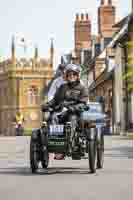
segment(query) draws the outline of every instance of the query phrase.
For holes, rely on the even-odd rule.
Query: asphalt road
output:
[[[52,155],[50,160],[49,169],[47,170],[41,170],[35,175],[32,174],[29,167],[29,137],[18,137],[4,138],[0,137],[0,200],[43,200],[41,199],[48,200],[133,200],[133,140],[129,140],[121,139],[118,137],[109,137],[105,137],[105,157],[104,168],[101,170],[97,170],[96,174],[92,174],[88,173],[88,160],[74,161],[70,159],[59,161],[53,160]]]

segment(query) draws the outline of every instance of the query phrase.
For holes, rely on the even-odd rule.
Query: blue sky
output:
[[[60,56],[64,53],[68,52],[73,49],[74,45],[74,29],[73,27],[76,13],[84,13],[88,12],[92,20],[93,24],[92,23],[93,32],[96,32],[97,10],[100,0],[65,0],[20,0],[1,0],[0,9],[0,22],[1,26],[0,37],[0,58],[7,57],[11,56],[10,55],[11,36],[14,35],[16,39],[17,47],[17,56],[23,56],[24,54],[23,49],[19,41],[21,37],[24,37],[27,44],[27,49],[26,56],[33,56],[33,50],[35,45],[38,45],[40,56],[45,58],[49,56],[50,38],[54,38],[55,56],[55,65],[59,60]],[[131,0],[114,0],[114,3],[117,7],[117,18],[125,17],[131,10]]]

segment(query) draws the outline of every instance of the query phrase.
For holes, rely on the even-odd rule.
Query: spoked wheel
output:
[[[88,143],[88,156],[90,171],[91,173],[95,173],[96,171],[96,141],[94,140],[90,141]]]
[[[104,158],[104,136],[102,133],[101,136],[99,143],[98,141],[97,150],[97,168],[100,168],[98,169],[103,168]]]
[[[47,150],[46,149],[43,153],[43,160],[41,162],[42,168],[45,169],[48,167],[49,161],[49,154]]]
[[[38,168],[38,157],[37,146],[37,142],[34,142],[31,136],[30,147],[30,165],[32,172],[32,173],[36,173],[36,172]]]

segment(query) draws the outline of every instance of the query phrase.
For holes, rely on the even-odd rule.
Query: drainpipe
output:
[[[114,116],[115,111],[114,106],[114,95],[115,97],[114,89],[115,85],[114,87],[114,72],[113,70],[112,81],[112,134],[115,134],[114,126],[115,118],[115,114]]]
[[[128,129],[129,118],[128,115],[128,98],[129,100],[128,95],[128,83],[127,79],[125,79],[125,83],[126,97],[126,105],[125,118],[126,122],[125,123],[125,128],[127,132]],[[124,51],[125,63],[126,63],[128,62],[127,57],[127,49],[124,44]],[[126,64],[125,65],[125,74],[129,73],[128,72],[128,69],[127,64]]]
[[[128,65],[127,67],[127,71],[131,69],[132,71],[133,69],[133,62],[132,64],[133,60],[133,55],[132,57],[133,51],[133,29],[132,25],[133,21],[133,17],[131,16],[130,20],[129,18],[128,27],[128,38],[127,53],[127,62],[130,63],[128,68]],[[132,16],[133,14],[133,0],[132,1]],[[132,110],[129,111],[128,109],[128,112],[131,112],[132,115]],[[131,78],[132,81],[133,79],[133,77],[129,77]],[[129,94],[129,98],[130,96],[132,94]],[[130,89],[130,92],[132,92],[133,90],[131,91]],[[130,60],[131,62],[132,63],[129,62]],[[131,126],[127,127],[130,128],[130,127]],[[130,104],[129,101],[128,103]]]

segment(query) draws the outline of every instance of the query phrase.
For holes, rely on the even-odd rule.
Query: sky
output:
[[[100,3],[100,0],[47,0],[49,1],[43,0],[0,0],[0,22],[1,26],[0,37],[0,60],[10,57],[10,53],[11,39],[14,34],[15,38],[17,53],[16,53],[18,57],[33,57],[34,47],[38,46],[39,53],[40,57],[49,58],[50,39],[53,38],[54,40],[55,57],[54,61],[55,65],[55,69],[60,60],[60,56],[73,50],[74,46],[74,22],[76,13],[88,13],[92,21],[92,30],[95,34],[97,30],[97,9]],[[114,0],[114,5],[116,5],[117,16],[117,20],[125,16],[131,12],[131,0]],[[21,38],[25,38],[26,50],[25,52],[21,42]]]

